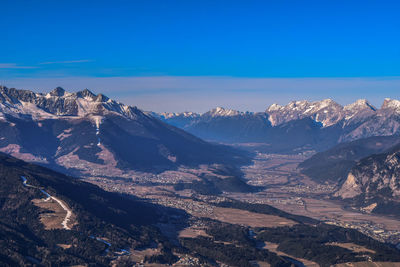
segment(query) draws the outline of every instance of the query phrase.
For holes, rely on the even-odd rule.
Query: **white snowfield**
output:
[[[68,226],[68,223],[72,215],[73,215],[72,210],[59,199],[53,196],[52,196],[42,189],[35,186],[33,186],[27,183],[27,179],[25,176],[21,176],[22,181],[24,186],[33,188],[38,189],[44,194],[45,194],[47,198],[43,201],[47,201],[51,199],[52,199],[58,203],[62,208],[62,209],[66,211],[66,215],[63,221],[62,222],[63,229],[67,230],[71,230],[71,227]]]

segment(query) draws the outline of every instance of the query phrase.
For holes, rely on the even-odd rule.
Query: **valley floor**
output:
[[[400,219],[387,216],[377,215],[359,211],[355,209],[345,208],[344,203],[337,201],[331,200],[327,197],[335,190],[335,185],[326,184],[322,185],[316,183],[306,176],[298,172],[297,165],[303,161],[305,157],[301,155],[279,155],[259,154],[254,160],[253,165],[242,168],[244,172],[249,184],[265,186],[266,190],[255,194],[233,193],[225,193],[224,196],[230,197],[242,201],[267,204],[290,213],[313,218],[332,224],[348,228],[354,228],[380,241],[396,244],[400,242]]]
[[[195,218],[207,218],[223,222],[252,227],[271,227],[290,226],[296,224],[296,222],[277,216],[267,215],[231,208],[216,207],[214,204],[225,200],[229,198],[251,203],[267,204],[289,213],[313,218],[327,223],[357,230],[380,241],[395,244],[400,242],[400,219],[371,214],[352,209],[346,209],[342,203],[331,200],[327,197],[335,190],[335,185],[327,184],[321,185],[314,182],[298,172],[297,165],[304,160],[305,156],[299,155],[258,154],[251,165],[242,168],[247,184],[264,187],[262,191],[251,193],[239,193],[225,192],[220,196],[201,195],[190,189],[176,191],[173,185],[178,181],[186,178],[191,181],[196,180],[196,174],[208,171],[205,167],[198,169],[183,169],[168,172],[154,176],[157,180],[152,183],[141,183],[135,179],[131,180],[119,179],[111,181],[107,178],[91,177],[89,181],[111,191],[121,192],[134,195],[165,206],[172,207],[184,210]],[[201,223],[195,221],[181,232],[179,237],[190,237],[207,236]],[[171,232],[171,225],[159,225],[166,233]],[[297,259],[309,266],[317,266],[312,262],[302,259]]]
[[[400,219],[371,214],[352,209],[346,209],[342,203],[328,199],[328,195],[335,191],[335,185],[328,184],[322,185],[316,183],[306,176],[298,172],[297,165],[307,157],[300,155],[258,154],[252,165],[241,168],[249,185],[266,187],[264,191],[253,193],[240,193],[224,192],[222,196],[247,202],[267,204],[293,214],[306,216],[339,226],[356,229],[378,240],[395,244],[400,243]],[[190,181],[196,180],[195,175],[206,170],[203,165],[203,170],[187,169],[166,172],[155,176],[152,185],[125,180],[110,180],[106,178],[93,177],[88,180],[110,191],[123,192],[145,198],[157,203],[177,208],[185,209],[190,214],[216,218],[213,208],[205,201],[199,202],[190,199],[194,197],[199,198],[205,197],[195,193],[191,190],[176,191],[172,185],[178,181],[186,178]],[[233,222],[238,221],[231,214],[219,217],[229,218]]]

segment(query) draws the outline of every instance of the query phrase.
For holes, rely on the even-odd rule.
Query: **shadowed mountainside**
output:
[[[382,153],[391,148],[400,142],[400,137],[394,136],[383,136],[381,137],[373,137],[361,139],[354,141],[340,144],[332,148],[314,155],[310,158],[298,165],[302,173],[310,177],[314,180],[321,183],[327,181],[337,183],[343,182],[343,181],[347,176],[348,172],[355,166],[358,160],[371,155]]]
[[[0,233],[2,237],[0,241],[0,260],[4,265],[49,264],[69,265],[86,264],[94,264],[98,266],[108,266],[118,253],[131,249],[149,246],[155,242],[165,249],[165,254],[172,257],[167,239],[153,225],[158,222],[165,222],[176,216],[182,223],[187,217],[184,212],[147,203],[133,197],[107,192],[98,187],[33,164],[26,163],[17,159],[0,154]],[[38,207],[35,203],[44,202],[45,195],[36,188],[42,188],[51,195],[56,197],[72,210],[75,222],[71,230],[60,229],[46,230],[40,218],[47,209]],[[24,186],[20,177],[24,176],[33,187]],[[95,240],[99,238],[108,242]]]

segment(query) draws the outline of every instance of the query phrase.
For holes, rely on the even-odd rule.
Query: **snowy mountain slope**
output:
[[[31,91],[3,88],[0,91],[0,151],[4,152],[25,160],[37,162],[78,175],[101,175],[114,177],[129,176],[126,172],[133,170],[156,172],[165,169],[170,169],[182,165],[193,165],[213,163],[239,162],[246,161],[245,157],[235,150],[226,147],[210,144],[179,129],[164,123],[157,119],[144,113],[135,107],[128,106],[110,99],[101,94],[96,95],[87,89],[76,93],[69,93],[58,87],[48,94],[35,93]]]
[[[300,101],[293,101],[285,106],[280,106],[276,104],[271,105],[266,111],[269,116],[272,125],[275,126],[294,120],[301,119],[309,117],[320,123],[325,127],[327,127],[337,123],[341,118],[341,112],[343,107],[338,104],[330,99],[320,101],[316,102]]]

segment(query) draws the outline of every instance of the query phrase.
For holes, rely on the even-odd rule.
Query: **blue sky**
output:
[[[15,1],[1,0],[0,7],[2,11],[0,53],[0,80],[7,85],[43,91],[60,85],[74,91],[86,86],[96,92],[106,92],[109,96],[139,107],[160,111],[172,111],[187,110],[204,111],[216,105],[251,110],[262,110],[273,102],[284,103],[296,98],[314,100],[329,97],[345,104],[359,98],[368,98],[377,105],[386,97],[398,97],[400,77],[400,1],[197,1],[192,0],[172,1]]]

